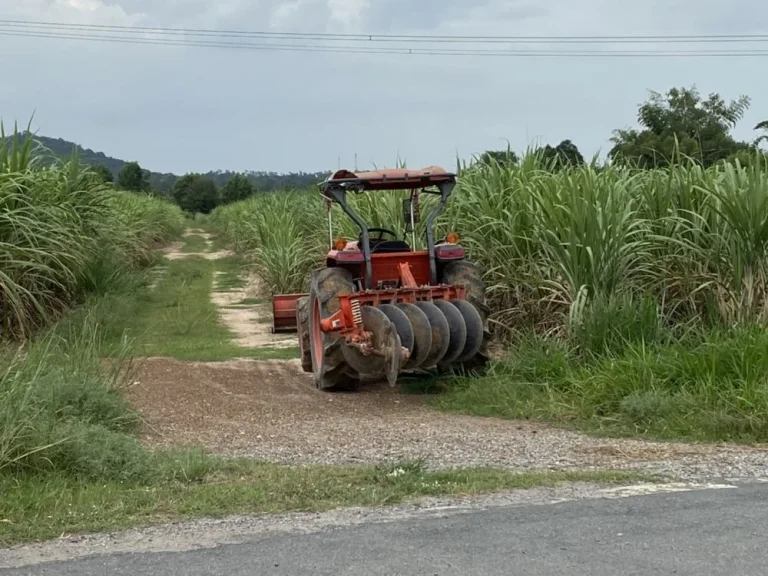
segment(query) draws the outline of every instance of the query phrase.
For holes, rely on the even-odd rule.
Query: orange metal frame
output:
[[[329,317],[320,321],[322,332],[339,332],[349,340],[357,340],[366,335],[363,330],[360,314],[360,306],[371,306],[378,307],[382,304],[411,303],[440,299],[449,300],[466,299],[466,291],[464,287],[446,285],[432,286],[421,285],[415,277],[408,261],[397,263],[397,277],[401,282],[401,288],[394,289],[370,290],[339,296],[340,309]],[[393,254],[394,257],[402,254]]]
[[[391,303],[414,303],[418,301],[429,301],[438,299],[449,300],[461,300],[466,299],[466,291],[464,287],[448,286],[431,286],[420,288],[404,288],[389,290],[372,290],[339,296],[340,309],[329,317],[321,321],[321,331],[326,332],[339,332],[343,337],[361,333],[362,329],[356,308],[369,305],[377,308],[380,304]]]
[[[273,324],[272,333],[283,332],[295,332],[297,327],[297,321],[296,317],[297,309],[297,301],[302,297],[307,296],[307,294],[280,294],[278,295],[273,295],[272,302]]]
[[[371,286],[375,287],[388,281],[396,281],[401,280],[401,264],[408,264],[415,286],[429,285],[429,256],[427,251],[412,252],[386,253],[372,254],[371,260],[372,268],[372,277]],[[363,261],[359,266],[359,275],[364,278],[365,272],[365,266]],[[346,266],[350,264],[341,264]]]

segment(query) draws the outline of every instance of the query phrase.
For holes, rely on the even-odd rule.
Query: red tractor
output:
[[[319,389],[354,389],[361,380],[386,380],[394,386],[400,373],[457,368],[476,370],[484,368],[488,360],[488,311],[482,274],[475,264],[468,261],[455,233],[449,233],[441,242],[435,242],[433,226],[456,184],[456,176],[438,167],[431,167],[420,170],[395,169],[361,173],[339,170],[319,185],[327,202],[336,202],[360,229],[358,240],[333,239],[329,212],[329,233],[332,245],[323,268],[312,272],[309,294],[276,295],[273,299],[274,331],[298,329],[303,370],[313,373]],[[421,193],[438,195],[439,199],[426,221],[426,250],[415,250],[389,229],[369,227],[347,202],[347,193],[381,192],[388,190],[410,190],[410,197],[404,201],[406,233],[410,232],[415,246],[415,224],[418,220],[418,200]]]

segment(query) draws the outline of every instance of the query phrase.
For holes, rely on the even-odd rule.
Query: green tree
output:
[[[164,174],[160,175],[156,175],[154,187],[163,195],[171,195],[173,189],[173,185],[178,178],[178,177],[172,174]]]
[[[759,136],[755,141],[755,145],[759,145],[763,141],[768,141],[768,120],[759,123],[755,126],[754,130],[761,130],[766,133]]]
[[[186,174],[175,181],[172,191],[172,196],[179,206],[185,211],[192,214],[198,213],[209,214],[219,203],[219,193],[215,183],[212,179],[200,174]]]
[[[127,162],[121,169],[118,174],[118,186],[123,189],[139,192],[144,192],[150,190],[150,185],[149,172],[141,168],[138,162]]]
[[[741,150],[753,148],[750,144],[736,141],[730,134],[730,130],[737,124],[749,107],[750,99],[745,95],[727,104],[719,94],[711,94],[704,101],[695,88],[672,88],[664,95],[652,91],[649,99],[638,107],[638,121],[642,129],[628,129],[616,130],[611,140],[614,145],[609,154],[609,158],[619,164],[634,164],[646,168],[670,165],[677,162],[681,156],[688,156],[707,166],[724,159]]]
[[[500,165],[517,164],[519,163],[519,159],[515,152],[510,149],[497,151],[487,151],[482,154],[480,158],[480,163],[489,164],[494,161]]]
[[[243,174],[236,174],[229,178],[221,190],[221,203],[226,204],[233,203],[247,198],[251,196],[255,193],[255,189],[248,177]]]
[[[559,143],[557,146],[553,147],[548,144],[543,148],[540,151],[542,161],[548,164],[557,162],[557,166],[565,166],[569,165],[574,166],[584,164],[585,161],[577,146],[570,140],[566,139]]]
[[[114,175],[107,167],[102,164],[98,164],[91,167],[92,171],[101,182],[106,183],[114,183]]]

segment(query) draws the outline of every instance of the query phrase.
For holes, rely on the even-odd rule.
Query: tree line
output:
[[[752,141],[738,141],[731,135],[731,131],[743,117],[750,105],[750,98],[745,95],[727,103],[719,94],[714,93],[705,98],[694,88],[671,88],[665,95],[651,90],[649,98],[638,106],[637,119],[639,127],[614,130],[606,163],[647,169],[670,166],[677,163],[695,161],[706,167],[720,162],[737,160],[743,165],[758,159],[768,160],[768,155],[760,146],[768,137],[768,120],[758,123],[753,129],[758,133]],[[245,199],[259,191],[263,192],[280,188],[302,188],[320,181],[330,173],[302,173],[287,175],[260,173],[210,172],[206,174],[166,175],[168,189],[159,192],[170,195],[185,211],[208,213],[217,206]],[[575,143],[568,138],[553,146],[548,144],[533,150],[545,166],[554,170],[586,163],[585,159]],[[138,192],[152,191],[151,174],[136,162],[128,162],[120,170],[115,184],[121,188]],[[479,162],[517,163],[521,160],[513,150],[487,150],[479,158]],[[112,173],[106,166],[96,166],[99,175],[107,182],[113,182]],[[255,184],[254,173],[264,180],[265,187]]]
[[[650,169],[669,166],[677,163],[693,161],[707,167],[723,161],[731,162],[738,159],[742,165],[757,159],[766,160],[768,156],[760,147],[761,143],[768,140],[768,121],[759,122],[753,129],[759,133],[752,141],[738,141],[729,133],[743,117],[750,105],[750,98],[744,95],[728,103],[718,94],[710,94],[706,99],[693,87],[689,88],[673,88],[664,94],[652,91],[648,99],[639,106],[637,117],[639,127],[615,130],[610,140],[612,144],[607,156],[610,164]],[[545,164],[554,167],[583,164],[585,160],[575,144],[568,139],[555,146],[548,145],[533,150]],[[512,150],[502,151],[487,151],[481,157],[481,161],[491,161],[516,163],[520,160]]]
[[[217,206],[231,203],[246,199],[256,193],[256,188],[252,182],[246,175],[236,173],[231,175],[220,189],[213,178],[203,174],[191,173],[174,179],[169,196],[184,210],[191,213],[209,213]],[[116,182],[111,171],[103,166],[94,166],[95,173],[106,183],[113,183],[120,189],[143,193],[156,192],[151,185],[149,171],[142,169],[138,162],[127,162],[120,170]]]

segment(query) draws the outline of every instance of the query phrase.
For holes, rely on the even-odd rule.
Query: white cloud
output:
[[[359,29],[363,24],[367,12],[370,7],[370,0],[279,0],[271,2],[269,23],[272,28],[281,29],[291,29],[304,31],[325,30],[340,30]]]
[[[330,15],[330,21],[339,23],[344,27],[360,26],[365,14],[370,7],[370,0],[327,0],[327,4]]]
[[[138,12],[130,13],[118,4],[108,4],[101,0],[10,0],[0,2],[0,14],[9,15],[42,21],[87,24],[107,24],[136,25],[146,18],[146,14]]]
[[[299,15],[301,8],[305,3],[305,0],[291,0],[280,2],[272,11],[270,18],[270,28],[280,28],[288,24]]]

